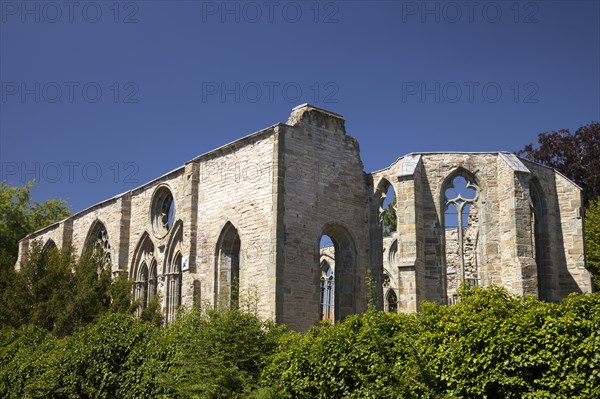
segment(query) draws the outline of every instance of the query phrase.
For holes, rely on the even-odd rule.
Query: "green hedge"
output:
[[[340,323],[315,327],[306,333],[285,332],[283,327],[237,311],[183,312],[176,322],[164,328],[129,315],[111,314],[65,338],[57,338],[43,329],[31,326],[3,330],[0,339],[0,397],[9,398],[400,398],[600,398],[600,294],[572,295],[558,305],[510,295],[501,288],[462,290],[460,303],[451,307],[425,303],[420,314],[401,315],[370,311],[360,316],[353,316]]]

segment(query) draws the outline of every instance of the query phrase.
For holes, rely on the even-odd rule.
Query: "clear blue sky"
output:
[[[292,107],[307,101],[346,116],[348,133],[359,140],[366,171],[384,168],[401,155],[415,151],[514,151],[535,140],[538,132],[577,127],[600,119],[600,1],[472,2],[355,1],[241,2],[168,1],[27,2],[1,0],[0,5],[0,157],[2,178],[16,185],[37,176],[40,181],[34,195],[40,200],[56,197],[68,199],[75,211],[133,188],[179,166],[199,154],[288,118]]]

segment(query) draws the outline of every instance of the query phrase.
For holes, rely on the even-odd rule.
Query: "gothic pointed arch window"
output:
[[[133,267],[132,275],[134,280],[133,293],[133,300],[139,302],[139,306],[137,311],[138,315],[146,308],[149,302],[153,299],[156,294],[157,285],[156,264],[154,249],[154,245],[151,240],[149,234],[145,232],[142,236],[135,250],[132,263]]]
[[[48,239],[43,246],[41,252],[41,258],[42,262],[47,263],[51,255],[57,251],[58,249],[55,243],[52,239]]]
[[[375,197],[377,204],[378,219],[381,230],[383,245],[383,267],[397,267],[396,256],[398,255],[397,208],[397,204],[396,193],[394,187],[389,180],[382,178],[377,185],[375,192]],[[381,288],[380,294],[383,299],[383,307],[387,310],[387,304],[386,293],[388,289],[385,285],[386,274],[384,273],[382,277],[377,277],[378,273],[374,273],[377,283]],[[389,248],[387,252],[385,248]],[[387,278],[389,281],[389,274]]]
[[[179,219],[173,226],[173,231],[166,248],[165,264],[164,269],[165,299],[165,318],[167,323],[175,320],[179,308],[182,304],[182,295],[183,277],[182,273],[183,263],[182,249],[183,233],[183,223]]]
[[[53,239],[48,239],[44,245],[42,249],[42,253],[52,251],[50,250],[57,249],[57,246]]]
[[[473,286],[478,285],[479,278],[478,273],[478,255],[479,221],[478,209],[479,189],[476,179],[471,173],[463,169],[459,168],[447,178],[442,187],[442,203],[444,211],[444,235],[443,239],[445,260],[445,288],[449,304],[457,301],[457,291],[461,283],[467,283]]]
[[[223,228],[217,241],[215,273],[215,305],[223,304],[227,307],[232,308],[237,308],[239,300],[240,280],[241,241],[238,231],[231,222],[227,222]]]
[[[147,307],[147,303],[148,273],[148,266],[144,261],[140,266],[136,279],[135,284],[135,299],[140,301],[140,312]]]
[[[167,322],[172,322],[175,318],[178,310],[181,305],[182,275],[182,255],[178,252],[170,264],[165,278],[166,292],[166,316]]]
[[[91,255],[99,257],[102,259],[102,267],[106,270],[111,264],[111,246],[108,232],[104,224],[101,221],[97,220],[91,226],[85,241],[83,252],[86,252]]]
[[[321,319],[333,321],[334,311],[334,271],[330,264],[329,260],[323,259],[321,262],[321,302],[322,314]]]
[[[155,297],[157,293],[158,282],[157,269],[157,262],[154,258],[150,265],[148,274],[147,295],[147,303],[150,303]]]
[[[394,285],[391,278],[390,273],[386,270],[384,270],[383,277],[384,304],[384,312],[398,313],[398,299]]]
[[[396,236],[397,228],[396,193],[394,187],[388,180],[384,178],[378,184],[375,194],[375,196],[378,202],[378,215],[382,231],[383,238]]]
[[[398,300],[397,295],[394,289],[390,287],[387,291],[385,298],[386,300],[386,312],[393,313],[397,313],[398,311]]]
[[[318,242],[318,255],[316,269],[318,273],[319,291],[319,304],[318,311],[320,320],[327,319],[335,321],[341,320],[347,316],[355,313],[355,300],[356,294],[355,273],[356,248],[353,238],[347,229],[341,225],[332,223],[325,226]],[[328,276],[328,269],[324,270],[327,265],[321,262],[325,258],[331,268],[331,272]],[[329,296],[329,303],[323,302]],[[326,290],[329,284],[330,290]]]
[[[551,290],[553,274],[551,268],[551,263],[549,257],[550,251],[548,247],[549,241],[547,223],[547,208],[546,199],[542,188],[537,178],[534,177],[529,183],[530,201],[531,231],[532,255],[535,260],[537,268],[538,295],[539,299],[548,301],[552,300]]]

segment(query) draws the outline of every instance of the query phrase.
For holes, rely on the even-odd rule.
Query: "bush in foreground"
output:
[[[3,330],[0,339],[0,397],[15,398],[39,397],[68,398],[429,398],[451,397],[472,398],[536,398],[547,397],[600,398],[600,294],[572,295],[560,304],[551,304],[508,294],[504,289],[462,289],[461,302],[451,307],[425,303],[420,314],[402,315],[370,311],[331,325],[324,324],[305,333],[285,332],[283,327],[237,311],[182,312],[176,322],[166,327],[125,314],[110,314],[64,338],[58,338],[42,328],[31,326]]]

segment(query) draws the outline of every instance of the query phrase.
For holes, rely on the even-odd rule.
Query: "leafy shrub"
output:
[[[33,326],[24,326],[18,329],[3,330],[0,339],[0,397],[20,399],[26,397],[44,397],[44,387],[40,385],[39,378],[43,372],[52,366],[55,352],[61,343],[44,329]]]
[[[461,289],[461,302],[452,307],[423,302],[421,312],[415,315],[393,315],[369,312],[362,316],[353,316],[340,323],[311,329],[307,334],[289,333],[284,336],[263,375],[263,384],[272,387],[276,398],[375,398],[419,397],[504,398],[541,397],[600,398],[600,295],[572,295],[560,305],[541,302],[532,297],[515,296],[500,288],[466,288]]]
[[[43,379],[54,383],[54,387],[47,384],[48,388],[47,397],[64,398],[137,398],[142,397],[138,393],[146,389],[139,384],[142,379],[136,371],[146,358],[139,356],[147,341],[152,334],[154,329],[151,325],[140,321],[129,315],[119,314],[109,314],[101,318],[98,322],[79,331],[71,337],[66,338],[64,346],[54,367],[46,370]]]
[[[369,311],[364,316],[351,316],[342,322],[327,326],[315,327],[305,334],[291,333],[282,338],[277,352],[273,355],[271,363],[264,373],[264,383],[273,387],[278,398],[368,398],[429,397],[429,389],[426,384],[428,378],[417,349],[413,342],[417,334],[417,327],[412,316]]]
[[[171,396],[184,398],[246,398],[256,387],[267,357],[275,348],[284,328],[269,322],[263,322],[253,315],[241,313],[236,310],[215,311],[211,310],[202,314],[197,308],[188,313],[180,316],[178,320],[166,328],[160,338],[163,354],[158,358],[167,359],[168,367],[162,367],[166,370],[159,375],[159,382]]]
[[[533,397],[599,397],[598,363],[600,347],[599,331],[600,295],[573,295],[559,305],[542,302],[534,298],[509,295],[504,288],[477,289],[463,289],[461,303],[450,307],[427,304],[417,318],[421,327],[419,345],[425,353],[425,359],[437,381],[438,392],[453,397],[473,398],[490,397],[512,398]]]
[[[176,322],[165,327],[157,325],[160,318],[150,317],[145,321],[126,314],[106,314],[97,321],[60,340],[43,328],[32,326],[3,330],[0,339],[0,397],[15,398],[248,398],[252,399],[305,398],[545,398],[549,397],[600,398],[600,294],[571,295],[560,304],[544,303],[532,297],[515,296],[500,288],[462,288],[460,303],[449,307],[424,302],[420,313],[408,315],[388,314],[371,310],[362,315],[351,316],[343,321],[311,328],[307,333],[285,332],[284,327],[235,310],[181,311]]]

